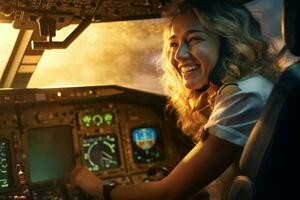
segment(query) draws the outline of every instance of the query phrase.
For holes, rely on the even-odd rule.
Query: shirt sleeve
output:
[[[252,129],[263,109],[264,103],[260,94],[256,92],[244,92],[240,90],[236,85],[236,89],[224,88],[221,92],[216,98],[215,105],[206,125],[205,124],[204,128],[207,132],[225,140],[241,146],[244,146]]]

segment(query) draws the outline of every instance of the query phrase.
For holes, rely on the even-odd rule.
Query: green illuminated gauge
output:
[[[120,157],[118,147],[117,136],[114,134],[106,134],[108,135],[92,136],[88,136],[83,139],[84,160],[87,166],[90,171],[100,171],[98,170],[117,168],[120,164]]]
[[[104,120],[106,124],[112,124],[113,120],[113,114],[109,112],[107,113],[105,113],[103,117],[104,117]]]
[[[103,124],[103,117],[99,114],[95,114],[92,119],[94,123],[95,124],[97,125],[95,126],[101,126],[99,125]]]
[[[85,126],[89,127],[90,126],[92,121],[92,117],[89,115],[84,115],[82,118],[82,122],[83,122]]]

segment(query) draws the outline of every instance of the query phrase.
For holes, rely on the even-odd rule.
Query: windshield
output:
[[[19,30],[13,28],[11,24],[8,24],[0,23],[0,35],[1,33],[0,42],[1,45],[0,50],[0,78],[4,70],[4,68],[8,60],[10,55],[19,32]]]
[[[163,20],[158,19],[154,20],[144,20],[106,23],[92,24],[66,49],[45,51],[29,83],[28,87],[47,87],[89,85],[107,85],[111,84],[161,93],[162,91],[156,71],[161,53],[162,43]],[[64,39],[76,26],[69,26],[58,32],[56,39],[60,41]]]

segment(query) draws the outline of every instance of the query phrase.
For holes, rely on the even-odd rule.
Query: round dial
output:
[[[87,137],[83,140],[84,155],[84,159],[88,167],[91,171],[96,171],[104,169],[108,169],[117,167],[120,165],[119,160],[119,155],[118,148],[117,139],[115,135],[110,134],[110,135],[97,136]]]

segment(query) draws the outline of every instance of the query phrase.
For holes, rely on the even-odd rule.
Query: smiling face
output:
[[[180,14],[174,18],[171,28],[171,34],[169,39],[170,51],[170,58],[172,64],[181,75],[183,80],[183,84],[189,89],[199,89],[208,83],[208,78],[210,73],[217,62],[219,53],[220,45],[220,41],[219,36],[207,30],[200,24],[198,20],[194,15],[190,14]]]

